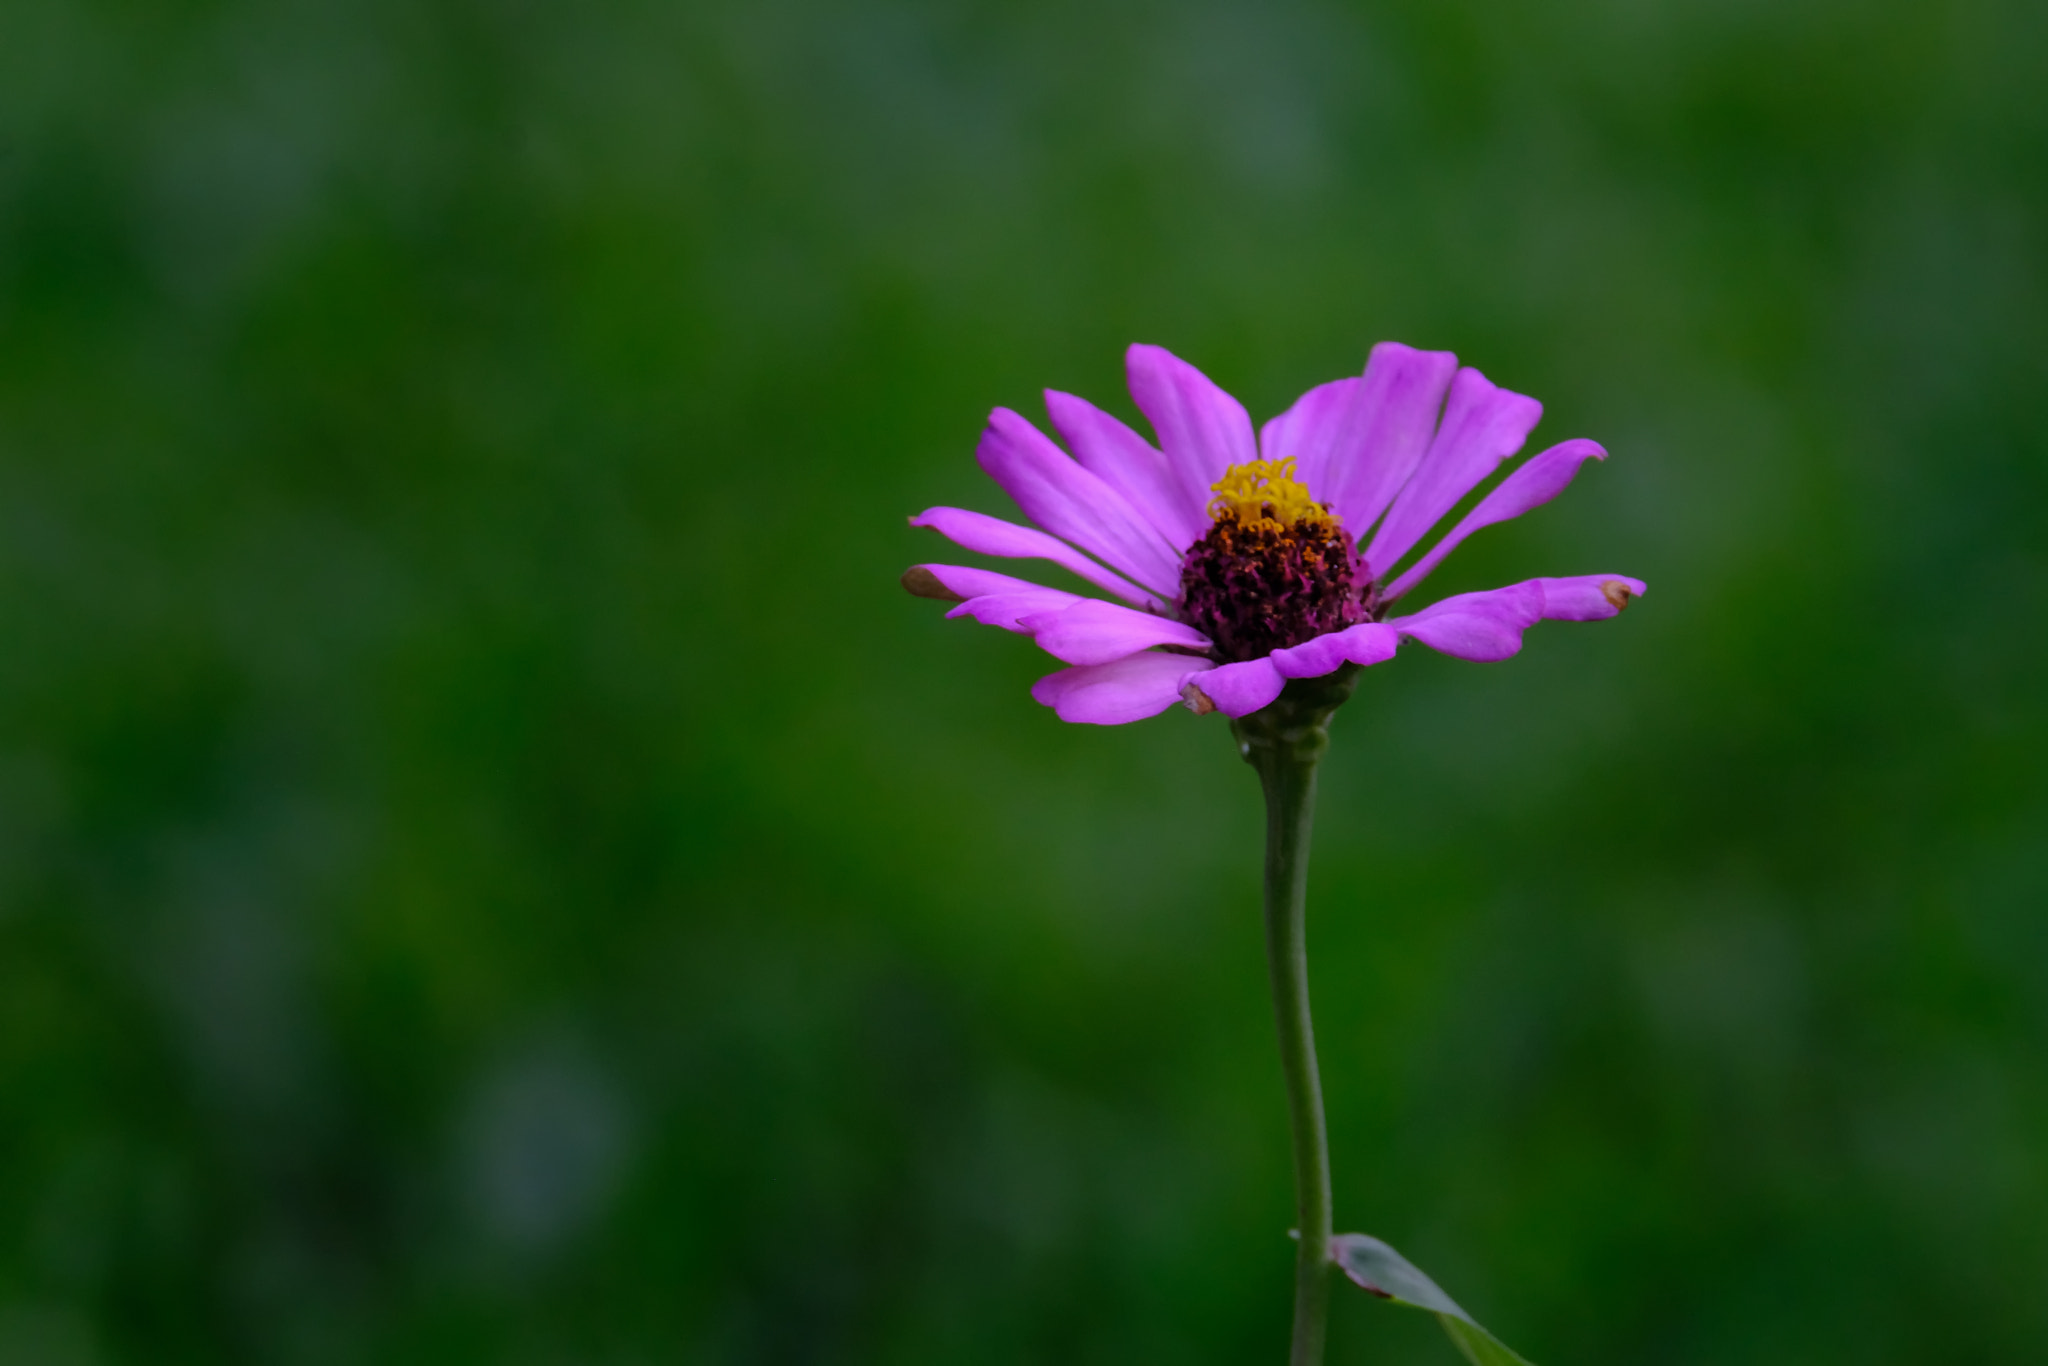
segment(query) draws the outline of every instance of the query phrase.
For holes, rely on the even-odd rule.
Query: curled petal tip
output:
[[[1636,596],[1628,585],[1618,580],[1610,580],[1601,585],[1601,594],[1614,608],[1618,613],[1626,609]]]
[[[1218,710],[1215,702],[1194,683],[1190,681],[1181,687],[1181,696],[1185,707],[1197,716],[1206,715]]]
[[[950,589],[926,566],[916,565],[907,569],[901,577],[902,585],[912,596],[946,602],[964,602],[962,595]]]

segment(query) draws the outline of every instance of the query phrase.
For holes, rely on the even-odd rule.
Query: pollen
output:
[[[1296,478],[1294,456],[1273,460],[1257,460],[1229,466],[1222,479],[1209,487],[1216,496],[1207,508],[1214,521],[1233,520],[1244,528],[1260,527],[1276,530],[1291,528],[1301,523],[1326,524],[1334,531],[1337,516],[1313,499],[1306,485]]]
[[[1232,465],[1214,486],[1209,511],[1214,520],[1206,535],[1187,550],[1182,566],[1180,609],[1184,620],[1211,637],[1218,662],[1241,662],[1368,619],[1374,608],[1370,574],[1358,560],[1355,544],[1333,511],[1314,500],[1307,486],[1297,478],[1293,458]]]

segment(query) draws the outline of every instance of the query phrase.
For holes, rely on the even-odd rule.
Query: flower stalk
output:
[[[1291,1366],[1321,1366],[1331,1285],[1332,1195],[1325,1117],[1311,1019],[1305,936],[1305,899],[1319,760],[1327,748],[1329,718],[1351,693],[1360,667],[1348,665],[1325,677],[1295,680],[1267,707],[1231,722],[1242,756],[1260,775],[1267,813],[1264,900],[1268,962],[1282,1066],[1288,1092],[1293,1145],[1298,1237]]]

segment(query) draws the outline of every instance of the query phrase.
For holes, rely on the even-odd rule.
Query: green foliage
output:
[[[1364,1289],[1392,1303],[1435,1314],[1447,1335],[1474,1366],[1529,1366],[1526,1360],[1501,1343],[1427,1276],[1387,1244],[1368,1235],[1346,1234],[1332,1239],[1332,1255],[1347,1277]]]
[[[1100,731],[1058,725],[1025,691],[1045,660],[900,593],[897,574],[942,550],[902,518],[936,502],[1005,510],[970,458],[985,412],[1059,386],[1119,410],[1124,344],[1168,345],[1268,416],[1387,337],[1449,349],[1548,407],[1535,442],[1594,436],[1613,452],[1552,507],[1474,537],[1429,585],[1445,594],[1546,573],[1630,572],[1651,592],[1617,622],[1537,627],[1515,661],[1470,666],[1414,648],[1361,676],[1324,765],[1308,924],[1340,1224],[1386,1232],[1536,1360],[1561,1366],[2026,1361],[2048,1350],[2048,630],[2045,11],[2017,0],[1515,5],[1488,0],[1081,5],[890,0],[37,3],[0,10],[0,1359],[55,1362],[1241,1362],[1278,1359],[1288,1326],[1290,1176],[1258,921],[1259,795],[1219,716]],[[1336,1307],[1332,1363],[1450,1360],[1433,1328],[1350,1296]]]

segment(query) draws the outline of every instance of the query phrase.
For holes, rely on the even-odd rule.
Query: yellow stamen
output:
[[[1256,460],[1230,466],[1220,481],[1210,487],[1217,496],[1209,503],[1208,512],[1218,522],[1230,517],[1245,526],[1265,525],[1284,529],[1304,520],[1335,523],[1338,516],[1313,500],[1306,485],[1295,479],[1295,458],[1289,457],[1274,461]]]

